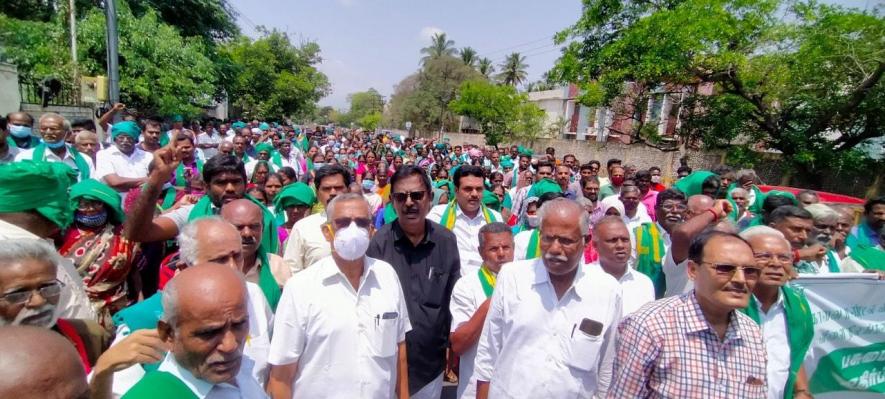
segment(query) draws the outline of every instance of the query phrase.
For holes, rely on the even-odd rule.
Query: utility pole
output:
[[[70,42],[74,83],[75,87],[79,87],[78,55],[77,54],[77,38],[76,19],[75,0],[69,0],[69,13],[70,35]]]
[[[118,52],[118,37],[115,4],[115,0],[105,0],[105,5],[107,29],[107,65],[109,81],[109,99],[112,106],[120,101],[119,90]]]

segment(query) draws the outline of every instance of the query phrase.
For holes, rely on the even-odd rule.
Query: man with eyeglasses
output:
[[[663,266],[668,254],[671,250],[672,242],[671,235],[675,227],[681,224],[684,220],[687,207],[685,195],[680,191],[672,189],[665,189],[656,196],[655,213],[657,217],[656,221],[643,223],[634,229],[636,269],[650,278],[655,286],[655,298],[659,299],[663,297],[666,291],[666,278],[664,273]]]
[[[103,181],[110,187],[123,194],[133,188],[139,187],[147,181],[148,169],[154,154],[143,150],[136,145],[141,134],[141,130],[135,121],[122,121],[111,126],[111,135],[114,145],[102,150],[97,153],[96,179]]]
[[[95,174],[95,167],[90,157],[81,155],[75,147],[65,141],[70,132],[70,123],[61,115],[49,112],[44,114],[39,118],[38,125],[41,142],[34,147],[20,152],[16,155],[15,162],[27,160],[64,163],[76,171],[80,180],[88,179]]]
[[[793,288],[788,282],[791,278],[792,256],[790,244],[779,231],[767,226],[752,226],[739,234],[748,242],[753,250],[756,261],[762,272],[750,298],[748,306],[743,311],[759,325],[762,331],[768,356],[767,373],[768,399],[793,398],[812,398],[808,390],[808,379],[802,364],[814,335],[813,320],[807,299],[802,292]]]
[[[685,210],[684,222],[670,228],[671,245],[664,258],[662,269],[665,279],[665,290],[664,297],[678,296],[690,292],[695,286],[688,273],[688,265],[690,261],[689,253],[690,245],[695,238],[708,229],[717,229],[733,233],[731,225],[728,225],[729,229],[724,229],[720,222],[724,220],[733,208],[730,202],[723,200],[712,200],[704,195],[695,195],[688,198],[686,202],[687,206]],[[704,204],[699,207],[693,207],[693,203],[698,204]]]
[[[749,244],[737,235],[710,230],[693,239],[689,248],[688,272],[695,286],[689,293],[652,302],[624,318],[618,329],[617,354],[614,365],[614,379],[607,398],[721,398],[725,397],[764,398],[767,392],[766,375],[767,356],[764,340],[755,322],[739,310],[747,307],[761,271],[755,260],[753,251]]]
[[[368,257],[384,260],[392,265],[400,280],[413,328],[406,336],[409,371],[409,392],[412,398],[438,398],[441,394],[451,320],[450,301],[455,283],[461,274],[458,242],[454,233],[427,217],[432,201],[432,185],[425,171],[417,166],[402,166],[391,178],[391,200],[397,219],[381,227],[374,236],[367,252]],[[464,165],[460,169],[476,167]]]
[[[599,268],[583,266],[583,256],[590,217],[577,202],[558,197],[541,206],[540,243],[542,255],[538,258],[514,262],[503,266],[496,278],[495,288],[479,341],[474,367],[477,383],[477,398],[539,398],[602,397],[609,387],[617,326],[622,314],[622,292],[617,280]]]
[[[368,203],[359,193],[344,193],[330,201],[327,208],[328,220],[322,227],[322,232],[332,247],[331,255],[292,277],[286,284],[275,322],[274,335],[270,348],[269,361],[272,365],[267,390],[273,399],[334,397],[351,398],[408,398],[405,334],[411,329],[405,298],[396,272],[387,262],[367,255],[373,230]]]

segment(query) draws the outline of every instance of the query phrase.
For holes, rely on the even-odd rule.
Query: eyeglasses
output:
[[[393,198],[395,202],[401,203],[405,202],[407,198],[411,198],[412,202],[416,202],[421,200],[425,197],[426,191],[422,191],[402,192],[396,192],[392,193]]]
[[[355,223],[358,227],[368,229],[371,224],[370,218],[345,218],[343,217],[332,220],[331,224],[338,230],[344,229],[351,225],[351,223]]]
[[[783,254],[778,255],[766,252],[759,252],[754,254],[755,259],[760,262],[770,263],[772,260],[777,259],[779,263],[784,264],[788,263],[792,263],[793,258],[789,255]]]
[[[687,206],[684,204],[679,204],[661,205],[661,209],[667,212],[683,212],[687,210]]]
[[[40,296],[46,299],[51,299],[59,297],[64,284],[60,280],[55,280],[36,289],[22,290],[8,293],[0,296],[0,300],[4,301],[12,305],[21,305],[27,303],[31,298],[34,291],[39,292]]]
[[[701,262],[701,264],[706,264],[711,265],[716,272],[721,275],[726,275],[730,277],[734,276],[734,275],[738,269],[741,269],[743,273],[745,278],[752,279],[756,279],[760,276],[761,272],[761,268],[754,266],[740,266],[728,264],[722,264],[706,262]]]

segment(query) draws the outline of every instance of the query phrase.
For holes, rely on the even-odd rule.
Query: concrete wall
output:
[[[21,104],[21,110],[27,112],[37,119],[44,113],[53,112],[62,115],[70,121],[81,118],[95,119],[93,110],[91,107],[81,106],[48,106],[44,108],[36,104]]]
[[[5,115],[8,113],[18,111],[20,106],[20,94],[18,84],[18,73],[15,65],[0,62],[0,115]]]

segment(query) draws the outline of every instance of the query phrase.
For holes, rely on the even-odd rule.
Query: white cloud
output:
[[[421,29],[419,35],[420,40],[425,43],[429,43],[434,35],[438,33],[446,33],[441,29],[434,26],[426,26]]]

